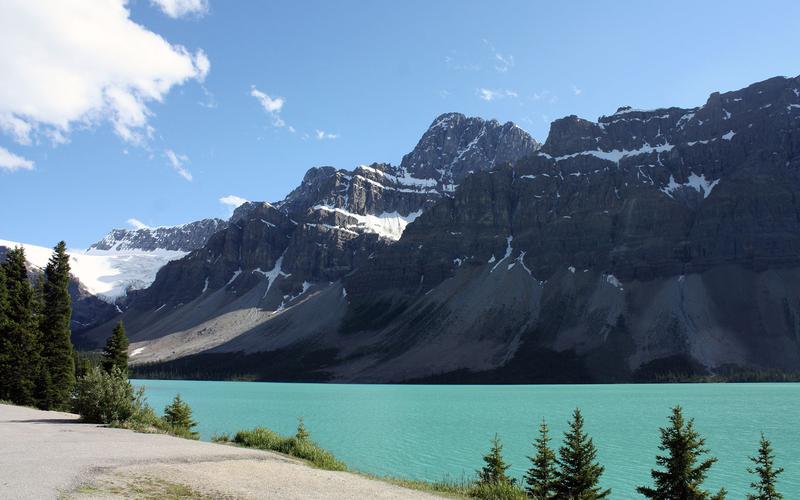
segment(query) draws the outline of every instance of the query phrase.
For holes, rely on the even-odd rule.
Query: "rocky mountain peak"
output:
[[[180,225],[149,228],[142,228],[133,230],[125,229],[112,229],[104,238],[90,246],[86,253],[100,251],[130,251],[141,250],[146,251],[163,250],[187,252],[202,247],[214,233],[226,227],[227,222],[221,219],[211,218]]]
[[[442,185],[458,185],[469,172],[490,170],[503,163],[516,161],[535,152],[540,145],[526,132],[510,121],[501,125],[498,121],[466,116],[459,113],[445,113],[436,118],[412,151],[403,157],[400,167],[402,171],[417,178],[434,179]]]

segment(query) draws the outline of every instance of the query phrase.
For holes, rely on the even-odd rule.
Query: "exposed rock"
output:
[[[226,227],[227,223],[220,219],[204,219],[199,221],[180,225],[137,229],[133,230],[125,229],[114,229],[101,240],[89,247],[89,251],[96,250],[114,250],[118,251],[127,250],[142,250],[147,251],[160,250],[183,251],[187,252],[202,247],[213,234]]]
[[[176,359],[183,356],[256,356],[270,364],[289,354],[305,360],[285,378],[380,382],[417,380],[514,382],[631,380],[643,373],[672,370],[773,369],[800,371],[800,144],[800,78],[774,78],[734,92],[712,94],[705,105],[691,109],[670,108],[646,111],[625,107],[594,122],[572,116],[555,121],[542,148],[516,127],[449,114],[439,117],[399,167],[377,164],[348,171],[325,167],[309,171],[300,187],[278,204],[253,208],[191,255],[164,268],[150,289],[139,294],[127,315],[133,324],[132,339],[149,351],[140,362]],[[275,371],[263,371],[262,376],[277,379]],[[326,322],[308,322],[316,314]]]

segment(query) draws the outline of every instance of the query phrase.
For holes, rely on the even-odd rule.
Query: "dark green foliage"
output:
[[[534,443],[536,454],[529,458],[532,463],[531,468],[527,472],[525,476],[525,481],[526,485],[525,490],[529,498],[540,500],[549,500],[557,498],[556,493],[557,478],[556,459],[554,451],[550,448],[549,443],[550,442],[548,426],[543,419],[539,427],[539,434]]]
[[[778,500],[784,497],[777,491],[776,486],[777,476],[784,472],[784,468],[776,468],[774,464],[774,456],[770,441],[766,439],[762,432],[758,454],[754,457],[749,458],[755,464],[755,468],[747,468],[748,472],[757,476],[758,480],[750,485],[754,490],[755,493],[747,495],[748,500]]]
[[[665,470],[652,469],[651,474],[655,483],[654,487],[638,487],[636,491],[648,498],[663,500],[688,500],[721,499],[725,497],[724,489],[713,495],[701,488],[710,467],[718,460],[712,457],[701,460],[701,456],[709,452],[705,445],[705,441],[694,429],[694,420],[685,421],[680,406],[675,406],[669,419],[671,425],[660,429],[661,439],[659,449],[666,454],[656,456],[657,465]]]
[[[71,312],[71,299],[68,291],[70,266],[65,244],[63,241],[57,244],[46,267],[42,289],[43,308],[40,323],[42,350],[42,370],[48,372],[41,375],[40,380],[48,386],[40,389],[44,399],[39,402],[41,407],[47,409],[65,409],[69,404],[70,397],[75,381],[75,369],[70,327]]]
[[[102,366],[109,373],[114,367],[126,374],[128,373],[128,349],[129,343],[122,320],[114,328],[106,344],[103,354]]]
[[[110,373],[98,367],[93,367],[87,374],[78,379],[75,388],[74,410],[87,422],[108,424],[122,422],[134,415],[136,395],[125,374],[115,367]]]
[[[557,482],[557,498],[591,500],[605,498],[610,494],[610,490],[603,490],[599,485],[599,479],[605,469],[595,461],[597,452],[592,440],[583,430],[584,422],[580,409],[576,409],[573,414],[573,420],[569,423],[570,429],[565,433],[564,444],[559,450]]]
[[[9,360],[11,345],[9,340],[10,328],[8,317],[8,292],[5,275],[5,267],[0,265],[0,400],[8,400],[9,395],[8,392],[9,383],[11,375],[9,367]]]
[[[171,403],[165,407],[163,419],[167,426],[175,433],[195,438],[199,435],[193,429],[197,424],[192,418],[192,411],[189,405],[181,399],[180,394],[177,394]]]
[[[330,453],[309,440],[301,440],[294,437],[284,437],[266,428],[261,427],[237,432],[233,439],[234,443],[246,447],[277,451],[306,460],[318,468],[339,471],[347,470],[346,465],[337,459]]]
[[[504,483],[511,484],[512,480],[507,477],[506,472],[511,465],[506,464],[502,456],[502,445],[497,434],[491,439],[491,447],[489,452],[483,457],[484,465],[478,473],[479,483]]]
[[[36,402],[34,395],[36,384],[40,377],[40,350],[37,319],[34,310],[34,294],[28,278],[23,248],[16,248],[8,252],[6,260],[1,266],[4,274],[5,288],[4,319],[0,327],[0,399],[5,399],[21,405],[32,405]]]
[[[298,423],[297,430],[295,436],[296,440],[306,441],[310,439],[310,434],[305,426],[303,417],[298,417]]]

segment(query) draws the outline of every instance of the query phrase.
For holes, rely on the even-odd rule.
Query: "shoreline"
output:
[[[78,415],[0,404],[0,439],[4,444],[0,462],[0,496],[8,498],[122,498],[172,495],[184,498],[410,498],[429,499],[441,497],[356,473],[330,471],[314,468],[301,460],[277,453],[156,434],[149,434],[79,422]]]

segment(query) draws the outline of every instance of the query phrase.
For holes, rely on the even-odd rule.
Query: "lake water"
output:
[[[493,386],[345,385],[151,380],[136,380],[135,385],[144,385],[150,404],[160,411],[178,392],[192,406],[203,440],[215,434],[263,425],[287,436],[295,431],[298,416],[303,416],[314,440],[355,469],[376,474],[428,480],[471,478],[496,431],[500,437],[514,476],[521,477],[529,464],[525,456],[532,454],[532,443],[543,416],[551,427],[554,448],[558,446],[574,407],[581,408],[605,469],[602,484],[613,489],[612,498],[636,498],[635,485],[650,484],[649,470],[654,466],[659,436],[658,427],[665,425],[672,405],[681,404],[719,461],[712,468],[707,485],[715,489],[724,486],[733,498],[743,498],[752,478],[745,470],[750,464],[747,457],[756,453],[760,431],[773,441],[778,463],[786,469],[779,484],[787,498],[800,498],[800,384],[541,385]]]

